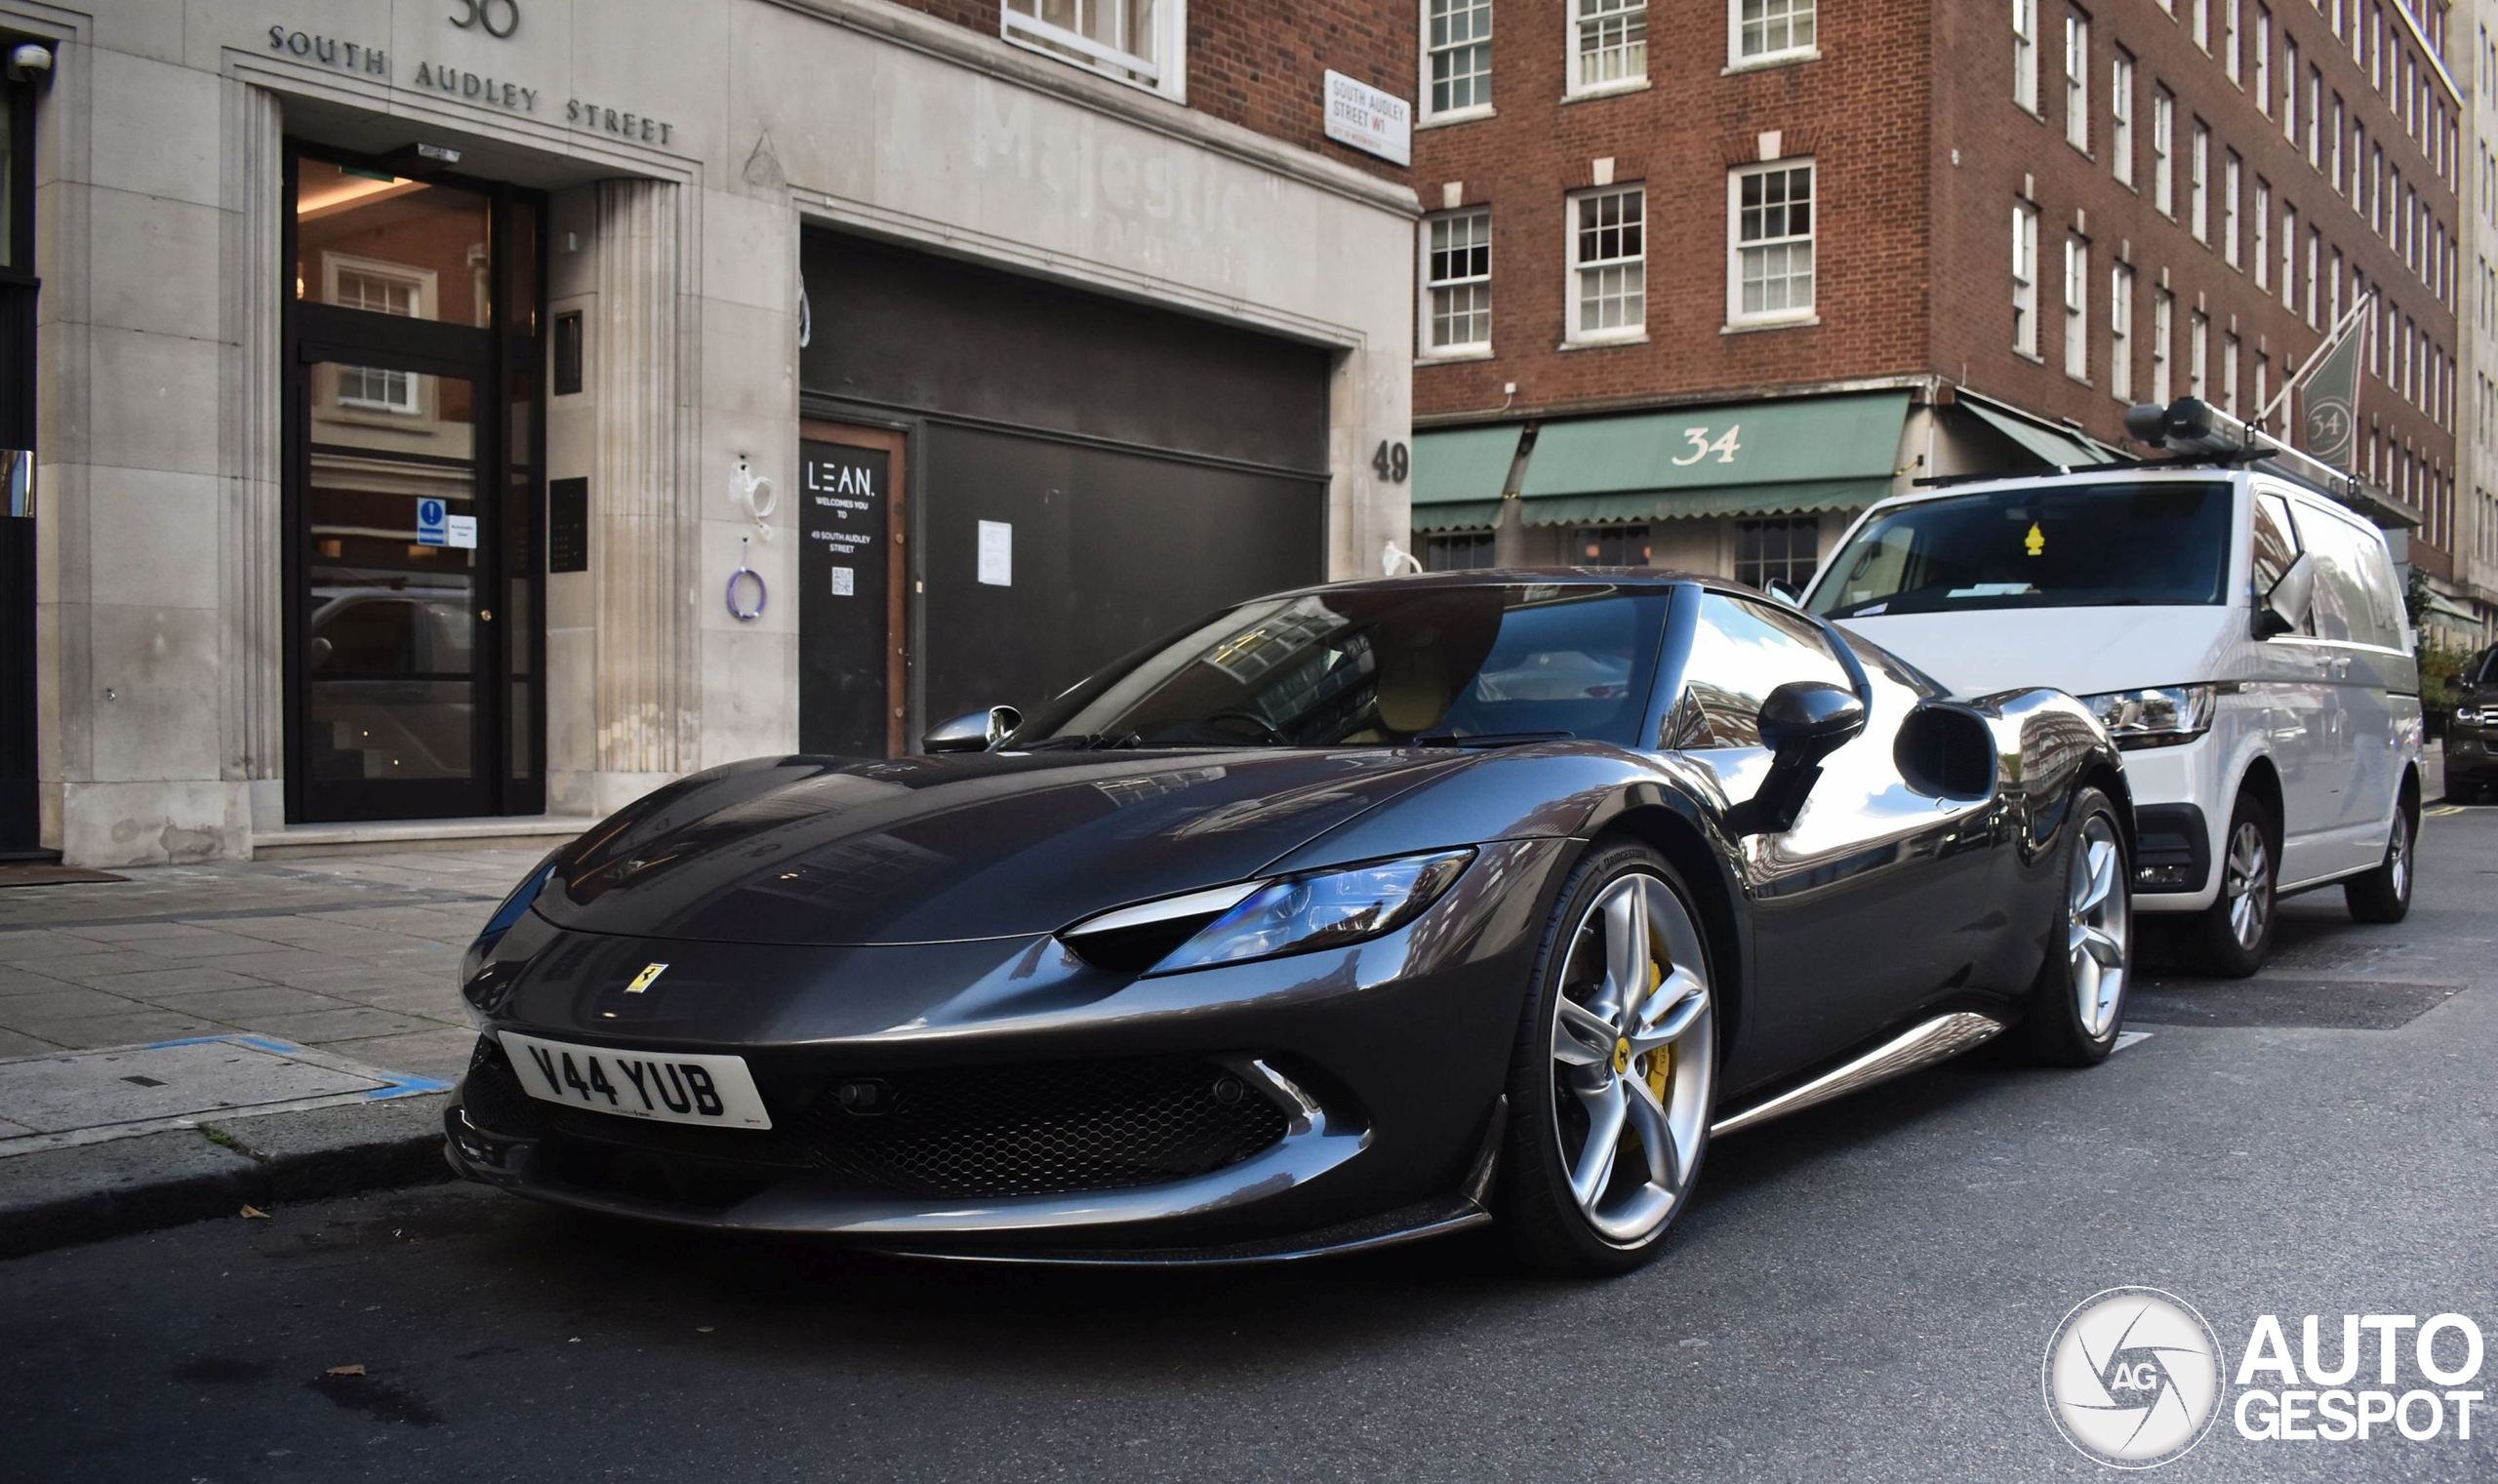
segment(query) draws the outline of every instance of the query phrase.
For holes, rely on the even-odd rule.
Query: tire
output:
[[[2096,1065],[2111,1054],[2121,1029],[2134,954],[2133,916],[2130,900],[2131,863],[2115,805],[2098,788],[2085,788],[2076,798],[2064,852],[2064,884],[2051,924],[2049,947],[2031,992],[2024,1024],[2029,1057],[2039,1064],[2077,1067]]]
[[[2268,806],[2260,798],[2241,792],[2235,806],[2216,868],[2221,876],[2220,891],[2212,906],[2195,918],[2180,936],[2178,945],[2186,961],[2201,974],[2223,978],[2245,978],[2254,974],[2268,958],[2276,921],[2280,826]]]
[[[1508,1082],[1510,1109],[1495,1212],[1523,1263],[1555,1274],[1593,1275],[1626,1271],[1649,1260],[1688,1202],[1701,1168],[1714,1103],[1717,1048],[1713,983],[1691,895],[1668,862],[1641,845],[1594,849],[1564,883],[1539,951]],[[1591,1144],[1608,1120],[1613,1131],[1601,1145]]]
[[[2416,831],[2408,812],[2398,803],[2392,824],[2386,855],[2377,866],[2362,875],[2346,880],[2344,887],[2347,906],[2354,919],[2366,924],[2397,924],[2408,916],[2416,862]]]

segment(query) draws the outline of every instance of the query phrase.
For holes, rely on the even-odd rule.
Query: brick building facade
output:
[[[1761,580],[1802,578],[1859,506],[1924,475],[2098,461],[2120,452],[2126,405],[2195,393],[2252,418],[2360,298],[2376,292],[2357,462],[2392,513],[2420,512],[2415,559],[2437,576],[2450,572],[2455,515],[2460,97],[2438,59],[2438,25],[2373,0],[2119,0],[1954,6],[1893,0],[1818,12],[1813,0],[1731,0],[1723,18],[1616,0],[1526,7],[1489,0],[1427,0],[1414,181],[1427,211],[1419,248],[1416,543],[1430,564],[1627,556]],[[1637,216],[1636,247],[1608,222]],[[1619,285],[1641,280],[1635,315]]]

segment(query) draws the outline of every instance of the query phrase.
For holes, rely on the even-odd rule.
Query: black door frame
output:
[[[42,848],[37,626],[37,523],[30,508],[22,519],[10,516],[6,489],[0,487],[0,860],[56,859],[57,853]],[[35,270],[33,143],[36,84],[30,79],[0,84],[0,107],[7,108],[10,125],[10,157],[0,164],[8,172],[9,252],[0,268],[0,353],[8,367],[0,377],[0,448],[33,452],[36,432],[36,310],[39,283]],[[16,45],[22,38],[0,34],[0,46]]]
[[[483,328],[390,317],[281,297],[286,463],[283,494],[285,811],[289,822],[544,813],[545,802],[544,371],[544,195],[506,184],[444,173],[423,179],[484,195],[488,200],[494,325]],[[304,656],[309,528],[311,366],[328,360],[462,379],[472,384],[479,563],[471,614],[472,776],[469,780],[319,784],[310,776]],[[289,140],[285,151],[282,271],[292,276],[298,260],[296,197],[300,159],[389,172],[392,163]],[[524,744],[514,746],[514,680],[526,682]],[[520,239],[514,223],[524,211],[535,216],[536,228]],[[525,324],[508,318],[517,302],[529,306]],[[518,401],[530,408],[524,426],[513,413]],[[505,639],[514,621],[525,630]]]

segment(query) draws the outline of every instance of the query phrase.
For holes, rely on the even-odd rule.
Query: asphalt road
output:
[[[1719,1143],[1671,1249],[1639,1274],[1597,1284],[1524,1280],[1474,1239],[1294,1269],[1195,1276],[1033,1272],[854,1260],[799,1244],[716,1241],[590,1223],[459,1185],[283,1210],[0,1263],[0,1475],[39,1480],[529,1479],[2015,1478],[2099,1475],[2047,1422],[2040,1360],[2058,1319],[2112,1285],[2162,1287],[2212,1322],[2233,1374],[2258,1315],[2324,1315],[2329,1349],[2343,1313],[2470,1314],[2491,1338],[2478,1388],[2498,1392],[2498,1206],[2490,1149],[2498,1103],[2498,808],[2431,819],[2424,833],[2419,905],[2403,927],[2356,927],[2333,892],[2289,906],[2278,964],[2251,986],[2168,979],[2143,984],[2136,1025],[2154,1033],[2089,1073],[2045,1073],[1983,1055]],[[2226,1415],[2163,1478],[2491,1479],[2498,1471],[2498,1419],[2476,1413],[2473,1438],[2249,1442]]]

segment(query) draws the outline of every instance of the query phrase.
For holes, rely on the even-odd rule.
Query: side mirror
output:
[[[1791,607],[1800,608],[1801,593],[1785,580],[1772,580],[1764,589],[1768,595]]]
[[[1757,719],[1762,743],[1772,751],[1772,766],[1753,797],[1733,807],[1727,820],[1731,828],[1740,835],[1783,832],[1793,826],[1821,772],[1823,759],[1864,732],[1866,709],[1854,691],[1824,681],[1793,681],[1778,686],[1762,703]]]
[[[921,747],[927,754],[986,751],[1015,730],[1023,718],[1017,708],[998,704],[984,711],[968,713],[941,724],[924,734]]]
[[[2256,637],[2266,639],[2298,632],[2306,622],[2312,604],[2316,575],[2313,557],[2308,553],[2301,553],[2269,591],[2255,619]]]

